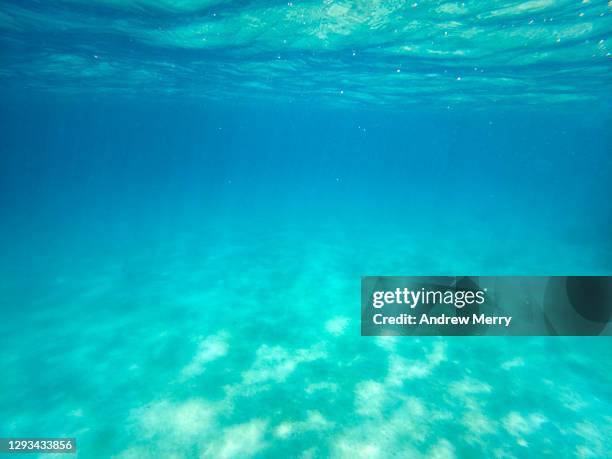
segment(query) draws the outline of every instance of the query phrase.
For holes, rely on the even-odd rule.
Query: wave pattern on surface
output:
[[[542,0],[489,2],[399,1],[259,1],[233,2],[210,0],[155,1],[151,0],[65,0],[51,3],[7,1],[0,5],[0,31],[5,45],[0,61],[0,80],[8,87],[27,84],[32,88],[72,93],[88,92],[135,95],[145,90],[167,96],[181,95],[215,99],[263,97],[285,101],[309,100],[336,105],[380,105],[404,107],[422,104],[445,108],[468,104],[476,106],[493,103],[499,106],[566,104],[581,102],[610,104],[612,7],[610,2],[586,0]]]

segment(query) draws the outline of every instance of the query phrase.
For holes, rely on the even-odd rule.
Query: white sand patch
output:
[[[130,417],[136,422],[140,429],[142,437],[149,438],[160,436],[170,436],[175,439],[182,440],[209,434],[213,426],[218,411],[217,407],[200,399],[193,399],[180,403],[173,403],[167,400],[163,400],[149,404],[133,411]]]
[[[369,442],[366,440],[358,440],[355,438],[350,437],[346,438],[340,438],[334,443],[331,457],[338,459],[375,459],[385,457],[385,455],[380,446],[373,442]]]
[[[388,425],[384,427],[385,434],[397,441],[408,438],[417,443],[425,442],[428,438],[433,442],[432,434],[436,436],[436,431],[433,426],[439,421],[445,421],[449,419],[448,413],[446,413],[429,409],[422,400],[416,397],[407,397],[397,410],[392,412],[389,418]]]
[[[505,449],[501,448],[497,448],[493,450],[492,455],[494,457],[497,459],[517,459],[516,457]]]
[[[334,336],[340,336],[344,334],[347,328],[350,321],[347,317],[339,316],[333,318],[329,320],[325,323],[325,327],[326,331]]]
[[[374,382],[363,382],[361,389],[360,400],[356,410],[359,414],[366,417],[366,421],[357,428],[347,431],[347,435],[365,435],[355,430],[363,430],[372,431],[372,435],[380,442],[387,441],[394,445],[396,441],[404,441],[407,437],[416,442],[424,442],[433,431],[431,426],[436,422],[449,420],[453,417],[447,412],[428,409],[424,402],[416,397],[408,397],[404,395],[397,395],[393,390]],[[370,395],[372,403],[368,403],[368,395]],[[383,451],[389,450],[384,446]],[[418,457],[409,455],[406,457]]]
[[[368,381],[363,381],[357,384],[354,391],[355,395],[355,400],[356,412],[363,416],[381,415],[383,409],[389,400],[389,397],[387,389],[384,385],[375,381],[370,380]]]
[[[559,394],[559,399],[564,406],[572,411],[579,411],[587,407],[587,404],[579,393],[575,392],[568,388],[559,388],[557,390]]]
[[[524,361],[522,358],[518,357],[504,362],[500,365],[503,370],[509,370],[513,368],[522,367],[524,366]]]
[[[453,395],[460,396],[476,394],[484,394],[492,392],[492,387],[488,384],[482,382],[472,378],[465,378],[460,381],[455,382],[450,385],[450,391]]]
[[[471,433],[466,437],[467,443],[480,442],[483,436],[495,433],[497,429],[496,423],[479,410],[470,410],[464,414],[461,420],[461,424]]]
[[[272,381],[278,383],[284,382],[288,376],[294,372],[298,365],[327,357],[327,354],[322,346],[314,346],[310,348],[295,350],[291,352],[280,346],[273,346],[263,345],[257,350],[255,362],[251,368],[243,373],[243,384],[256,384],[267,381]]]
[[[258,453],[267,446],[264,439],[267,422],[260,419],[255,419],[243,424],[236,425],[223,429],[221,435],[216,437],[212,442],[205,450],[201,456],[203,458],[227,459],[252,457]]]
[[[576,456],[582,458],[593,458],[606,457],[605,455],[609,453],[605,447],[606,438],[597,425],[589,421],[585,421],[573,425],[572,432],[586,443],[581,445],[576,445]],[[611,418],[607,417],[607,421],[602,422],[603,425],[610,425]]]
[[[124,459],[143,457],[180,458],[193,455],[193,447],[202,452],[200,458],[220,458],[224,459],[250,457],[266,447],[264,440],[267,421],[259,419],[222,428],[218,416],[224,412],[224,403],[212,404],[200,399],[192,399],[177,404],[167,400],[157,401],[132,411],[130,418],[137,431],[137,437],[147,442],[145,446],[133,446],[120,453],[117,457]]]
[[[374,413],[373,417],[355,427],[343,431],[336,439],[331,442],[331,458],[387,458],[393,451],[393,457],[411,459],[417,459],[433,457],[446,458],[454,458],[454,451],[449,443],[444,440],[434,444],[438,431],[433,425],[437,420],[445,417],[428,409],[422,401],[414,397],[408,397],[392,413]],[[417,449],[411,445],[424,444],[429,438],[434,445],[427,453],[421,448]],[[385,397],[392,398],[388,393]]]
[[[600,457],[593,449],[587,446],[583,445],[579,446],[577,446],[575,452],[576,457],[583,459],[596,458]]]
[[[330,428],[333,424],[324,417],[319,411],[315,410],[309,410],[307,413],[307,417],[303,424],[305,430],[321,430]]]
[[[483,395],[492,393],[493,389],[490,385],[473,378],[468,377],[453,383],[449,386],[449,392],[454,398],[462,403],[467,408],[469,412],[480,412],[486,401]]]
[[[260,346],[256,352],[255,360],[251,367],[242,373],[242,381],[236,384],[231,385],[224,387],[229,398],[236,396],[251,397],[263,391],[271,389],[272,384],[282,383],[302,364],[326,358],[327,353],[322,343],[309,348],[293,350],[288,350],[280,346],[272,346],[264,345]]]
[[[422,418],[429,414],[425,407],[424,403],[419,399],[415,397],[408,397],[405,401],[402,407],[405,412],[402,416],[406,416],[407,415],[412,418]],[[400,411],[395,411],[395,416],[400,415]]]
[[[393,386],[401,386],[405,380],[426,378],[438,365],[446,360],[446,343],[442,342],[436,342],[431,350],[426,356],[424,360],[407,360],[397,355],[391,355],[389,358],[389,369],[385,384]]]
[[[311,383],[306,386],[305,391],[306,393],[311,394],[316,392],[321,391],[337,392],[339,388],[338,384],[329,382],[321,382],[317,383]]]
[[[409,361],[397,355],[391,355],[389,359],[389,370],[385,383],[392,386],[401,386],[406,379],[417,379],[426,377],[430,371],[430,367],[426,361],[417,361],[415,360]]]
[[[296,430],[295,423],[287,422],[281,422],[274,430],[274,435],[279,438],[283,439],[287,438],[293,434]]]
[[[445,342],[438,341],[426,350],[425,358],[421,360],[409,360],[392,353],[389,357],[389,369],[383,381],[365,380],[356,384],[354,391],[355,413],[364,417],[364,422],[341,432],[337,439],[331,442],[331,458],[367,458],[388,457],[391,450],[395,457],[416,459],[426,457],[453,458],[455,453],[452,445],[447,440],[439,440],[435,437],[438,423],[451,421],[453,416],[450,412],[429,409],[422,399],[404,394],[397,389],[407,380],[428,377],[435,368],[447,359]],[[421,444],[429,440],[432,447],[426,452],[423,448],[415,449],[412,444]],[[395,341],[382,339],[376,343],[384,347]],[[409,439],[411,443],[405,443]]]
[[[401,337],[393,336],[378,336],[375,340],[376,345],[387,351],[391,352],[395,351],[398,340]]]
[[[480,445],[484,450],[488,449],[487,439],[486,437],[498,433],[498,422],[490,418],[483,412],[481,403],[476,400],[471,399],[466,402],[468,409],[461,418],[460,423],[467,431],[463,438],[467,444],[475,444]]]
[[[452,444],[448,441],[444,439],[441,439],[430,449],[427,456],[432,459],[453,459],[456,457],[454,448]]]
[[[299,457],[301,459],[314,459],[318,457],[323,457],[318,454],[318,453],[317,449],[313,447],[303,451]]]
[[[219,333],[208,337],[200,341],[196,354],[188,365],[184,367],[180,374],[183,379],[188,379],[198,375],[204,372],[206,364],[222,357],[226,355],[229,349],[228,340],[228,334],[224,332]]]
[[[389,367],[386,377],[382,382],[367,380],[356,384],[354,392],[356,413],[362,416],[376,417],[389,416],[385,412],[391,407],[397,406],[397,402],[402,402],[401,407],[393,412],[390,416],[398,416],[404,420],[398,419],[398,423],[404,423],[406,418],[414,419],[423,417],[427,411],[421,401],[414,397],[398,396],[397,388],[403,385],[405,380],[424,378],[428,376],[438,365],[446,360],[446,344],[442,342],[436,342],[428,355],[422,360],[408,360],[396,354],[390,354],[389,359]],[[453,416],[443,412],[429,412],[428,415],[431,422],[447,419]],[[421,439],[422,433],[417,431],[412,427],[397,427],[405,433],[409,431],[412,436]],[[384,425],[389,426],[388,418]]]
[[[439,341],[435,343],[432,350],[427,359],[430,366],[436,366],[445,361],[446,359],[446,352],[447,346],[446,342]]]
[[[512,412],[502,419],[502,423],[507,432],[516,437],[520,437],[524,435],[528,435],[539,429],[547,420],[544,416],[538,413],[534,413],[527,415],[523,415],[517,412]]]
[[[319,412],[315,410],[307,411],[307,416],[304,421],[294,422],[281,422],[274,430],[274,435],[279,438],[284,439],[294,435],[309,431],[315,431],[326,430],[334,425],[329,421]]]

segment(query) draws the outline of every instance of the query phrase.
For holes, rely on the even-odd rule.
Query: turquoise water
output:
[[[49,3],[8,1],[0,5],[0,97],[0,436],[77,437],[78,458],[286,458],[438,458],[609,457],[612,449],[612,348],[609,338],[428,338],[360,337],[360,277],[366,275],[612,275],[612,182],[609,41],[612,11],[606,2],[350,2],[69,1]]]
[[[0,6],[0,30],[4,36],[0,75],[11,89],[32,88],[48,90],[65,95],[83,94],[135,95],[146,89],[150,98],[185,96],[205,100],[241,100],[246,97],[269,101],[307,101],[360,108],[369,105],[406,108],[428,106],[446,110],[457,106],[500,107],[583,104],[610,106],[611,6],[603,0],[470,1],[462,2],[389,0],[324,1],[124,0],[63,0],[54,2],[6,1]]]

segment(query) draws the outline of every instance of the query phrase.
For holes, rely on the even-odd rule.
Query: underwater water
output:
[[[335,1],[274,2],[66,0],[57,2],[7,1],[0,4],[0,326],[0,437],[76,437],[79,458],[233,458],[256,457],[342,458],[609,457],[612,446],[612,344],[609,337],[360,337],[360,279],[366,275],[612,275],[612,69],[609,51],[612,14],[610,3],[594,1],[469,2]]]

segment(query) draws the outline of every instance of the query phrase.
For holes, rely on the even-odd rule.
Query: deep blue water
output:
[[[343,110],[300,105],[228,105],[191,103],[179,100],[176,105],[148,101],[94,100],[59,102],[52,100],[23,99],[9,102],[3,111],[2,202],[5,235],[28,241],[34,256],[63,256],[71,247],[86,251],[125,250],[148,239],[168,242],[172,235],[212,230],[218,236],[257,239],[288,232],[305,239],[313,231],[348,249],[380,241],[368,265],[360,267],[364,273],[388,269],[378,257],[401,257],[402,245],[412,238],[425,238],[417,247],[427,261],[426,271],[458,272],[468,267],[498,273],[606,273],[610,268],[612,209],[609,204],[611,161],[610,117],[599,114],[507,111],[446,113],[398,112],[386,110]],[[22,247],[11,244],[19,259]]]
[[[263,457],[337,458],[610,457],[612,362],[610,338],[468,338],[360,337],[359,285],[363,275],[612,275],[612,126],[609,42],[611,10],[606,2],[378,2],[267,2],[70,0],[57,2],[9,1],[0,5],[0,300],[0,436],[76,436],[80,458]]]

